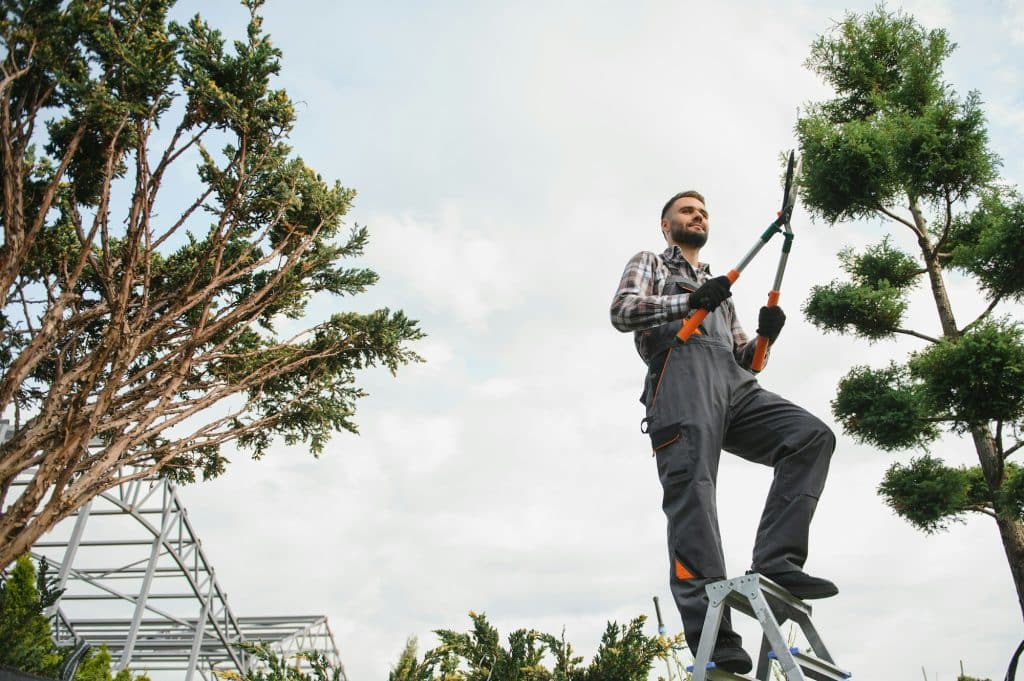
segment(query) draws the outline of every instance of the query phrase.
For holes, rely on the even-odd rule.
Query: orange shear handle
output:
[[[677,338],[682,342],[687,341],[692,334],[696,332],[699,326],[707,316],[709,310],[701,308],[695,311],[684,323],[677,334]],[[736,270],[730,270],[726,275],[732,285],[740,277],[740,272]]]
[[[756,372],[761,371],[765,363],[769,342],[768,338],[760,335],[757,338],[754,355],[751,365],[752,370]],[[780,291],[774,290],[769,293],[767,307],[777,307],[780,295]]]

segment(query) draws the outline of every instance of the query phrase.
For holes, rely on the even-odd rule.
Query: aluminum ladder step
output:
[[[687,670],[692,672],[692,681],[770,681],[772,658],[779,662],[787,681],[844,681],[853,675],[836,665],[811,620],[811,607],[779,585],[759,574],[753,573],[741,577],[714,582],[706,586],[709,602],[709,606],[703,627],[700,645],[695,653],[695,664]],[[755,676],[745,676],[718,669],[710,659],[726,607],[743,613],[757,620],[761,626],[763,636]],[[809,644],[810,651],[806,652],[787,644],[780,625],[789,619],[799,625]]]

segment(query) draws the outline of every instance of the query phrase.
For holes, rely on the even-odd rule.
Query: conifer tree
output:
[[[221,474],[228,461],[221,450],[229,443],[259,458],[276,442],[303,443],[317,456],[337,430],[355,431],[356,373],[370,366],[396,368],[417,358],[408,345],[422,333],[401,311],[346,312],[343,298],[362,292],[378,278],[374,271],[345,262],[363,252],[367,230],[342,224],[355,192],[316,174],[288,145],[296,110],[285,92],[273,86],[282,58],[261,25],[260,0],[245,0],[250,16],[245,38],[232,44],[198,15],[184,24],[168,18],[174,0],[0,0],[0,217],[4,240],[0,250],[0,414],[12,421],[13,437],[0,445],[0,568],[9,564],[45,532],[90,499],[120,483],[157,473],[184,481]],[[311,302],[330,313],[311,317]]]
[[[1024,200],[1016,189],[998,182],[998,157],[991,151],[979,93],[958,94],[943,78],[943,63],[955,47],[944,30],[926,30],[912,16],[879,8],[862,15],[851,14],[814,42],[806,65],[834,88],[835,98],[809,105],[796,126],[803,158],[802,199],[814,215],[832,225],[879,217],[892,226],[893,236],[861,252],[842,251],[839,261],[848,278],[814,287],[803,311],[817,327],[876,341],[906,334],[920,344],[905,360],[878,367],[854,366],[839,384],[832,406],[835,417],[852,437],[886,451],[918,449],[918,456],[892,464],[878,490],[892,510],[925,532],[941,531],[970,512],[991,517],[1002,541],[1021,610],[1024,616],[1024,469],[1012,459],[1024,443],[1024,326],[999,305],[1024,300]],[[956,317],[946,289],[953,271],[972,277],[983,298],[969,320]],[[910,329],[904,323],[912,289],[924,285],[936,314],[936,329]],[[942,433],[952,433],[976,458],[976,466],[951,466],[929,452],[929,447]]]

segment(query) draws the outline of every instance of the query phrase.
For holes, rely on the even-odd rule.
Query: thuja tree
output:
[[[56,602],[61,594],[47,576],[47,564],[42,562],[38,574],[28,555],[21,555],[13,563],[9,572],[0,579],[0,662],[18,670],[54,678],[59,676],[65,659],[52,640],[50,623],[45,614],[46,610]]]
[[[47,530],[89,499],[118,483],[159,472],[183,481],[220,474],[227,463],[221,449],[229,443],[260,457],[276,438],[320,453],[333,431],[355,429],[356,371],[375,364],[394,370],[417,357],[408,347],[421,333],[400,311],[344,312],[339,299],[375,283],[375,272],[344,264],[365,247],[367,231],[342,226],[355,192],[324,180],[297,157],[287,143],[296,115],[286,92],[272,86],[281,58],[260,25],[259,0],[246,0],[250,18],[244,39],[229,44],[199,16],[182,25],[168,19],[172,0],[0,0],[0,175],[4,242],[0,251],[0,408],[13,423],[13,437],[0,447],[0,566],[7,565]],[[334,312],[303,324],[311,301]]]
[[[997,182],[998,160],[990,150],[978,93],[960,96],[943,80],[942,65],[954,48],[944,30],[926,30],[911,17],[878,9],[863,15],[851,15],[813,43],[807,65],[835,89],[834,99],[809,105],[796,127],[803,156],[802,196],[810,211],[831,224],[881,216],[897,235],[861,252],[843,251],[839,260],[849,278],[814,287],[803,309],[813,323],[826,330],[853,334],[872,341],[905,334],[921,343],[905,360],[879,367],[855,366],[840,382],[831,408],[847,434],[886,451],[916,449],[923,454],[890,468],[878,490],[888,506],[926,533],[941,530],[972,512],[991,517],[999,531],[1023,613],[1024,598],[1024,470],[1010,459],[1020,449],[1024,406],[1024,329],[1018,320],[1001,312],[998,305],[1024,299],[1024,201],[1018,192]],[[982,293],[969,320],[958,319],[947,295],[947,280],[953,271],[971,276]],[[951,431],[976,453],[977,465],[954,467],[929,454],[929,445],[942,433]],[[937,314],[937,330],[904,328],[912,288],[924,284]]]
[[[47,678],[57,679],[62,677],[73,651],[72,647],[58,647],[53,641],[48,609],[56,603],[62,592],[56,588],[55,581],[48,576],[48,562],[40,561],[38,574],[27,554],[17,558],[6,575],[0,578],[0,663],[21,671]],[[75,667],[73,681],[151,681],[145,674],[136,675],[126,668],[114,674],[112,670],[112,656],[104,644],[98,648],[90,648]]]

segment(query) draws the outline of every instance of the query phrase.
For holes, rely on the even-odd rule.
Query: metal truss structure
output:
[[[174,482],[152,478],[126,482],[93,499],[34,545],[32,555],[49,563],[64,593],[50,612],[57,643],[70,644],[84,641],[94,646],[106,645],[118,667],[144,672],[154,679],[215,680],[222,671],[244,675],[258,663],[240,644],[266,642],[273,651],[289,656],[301,652],[318,651],[347,680],[333,636],[325,616],[240,617],[235,614],[181,502]],[[308,662],[301,655],[292,662],[308,670]],[[6,425],[0,421],[0,442]]]

